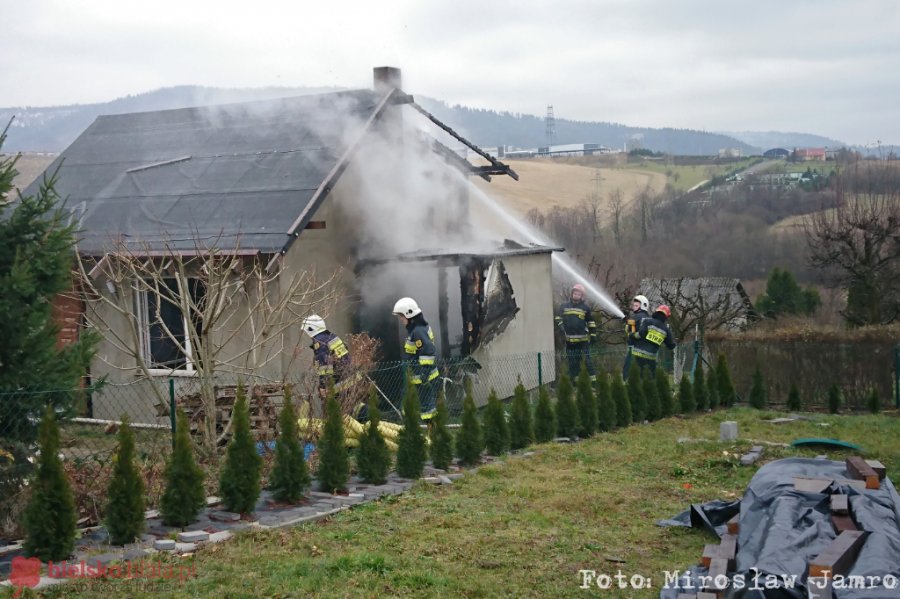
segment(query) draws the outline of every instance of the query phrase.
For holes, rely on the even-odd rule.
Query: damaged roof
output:
[[[80,229],[79,251],[96,254],[112,251],[120,242],[136,253],[163,250],[188,252],[210,248],[281,253],[302,230],[344,170],[357,141],[372,125],[387,105],[412,103],[411,97],[394,88],[383,96],[369,89],[271,100],[98,117],[49,167],[48,174],[58,169],[57,190]],[[36,194],[41,178],[24,190],[24,195]]]

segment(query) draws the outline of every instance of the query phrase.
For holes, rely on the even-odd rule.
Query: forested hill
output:
[[[276,87],[246,89],[230,89],[193,86],[177,86],[125,97],[103,103],[47,107],[20,107],[0,108],[0,123],[5,124],[14,116],[3,152],[61,152],[99,115],[148,111],[337,91],[336,88]],[[672,128],[654,129],[612,123],[576,121],[557,118],[554,144],[595,143],[615,149],[642,147],[650,150],[683,155],[714,155],[722,148],[739,148],[744,154],[757,153],[767,148],[750,143],[753,133],[741,134],[743,141],[726,134]],[[416,100],[425,108],[480,146],[488,148],[504,145],[525,148],[535,148],[546,145],[546,125],[544,117],[448,105],[426,97],[417,96]],[[808,141],[804,134],[777,134],[784,147],[806,146],[806,143],[790,143],[792,139]]]

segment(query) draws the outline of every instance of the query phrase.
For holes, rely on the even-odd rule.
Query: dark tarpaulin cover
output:
[[[754,476],[741,500],[729,503],[718,501],[697,505],[671,519],[658,522],[663,526],[688,526],[724,535],[726,522],[739,510],[740,527],[735,572],[729,572],[731,583],[723,595],[727,599],[805,599],[818,589],[807,582],[808,564],[837,537],[832,525],[829,495],[794,491],[794,476],[835,479],[830,490],[847,494],[852,516],[859,529],[867,532],[867,536],[856,561],[843,580],[836,579],[831,591],[837,599],[865,599],[900,598],[900,498],[889,478],[883,480],[880,489],[859,490],[839,482],[848,478],[844,463],[820,459],[789,458],[765,464]],[[695,566],[682,571],[677,587],[673,584],[660,589],[660,599],[676,599],[679,592],[695,594],[699,591],[697,577],[707,574],[706,568]],[[779,580],[779,588],[768,588],[775,584]]]

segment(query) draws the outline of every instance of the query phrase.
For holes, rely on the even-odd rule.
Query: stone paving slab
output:
[[[204,531],[196,530],[194,531],[190,531],[182,532],[177,535],[177,540],[182,543],[197,543],[209,540],[209,533]]]

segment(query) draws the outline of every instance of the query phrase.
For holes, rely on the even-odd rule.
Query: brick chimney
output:
[[[396,88],[402,90],[402,80],[401,71],[398,67],[383,66],[373,68],[374,90],[382,95],[392,88]]]

